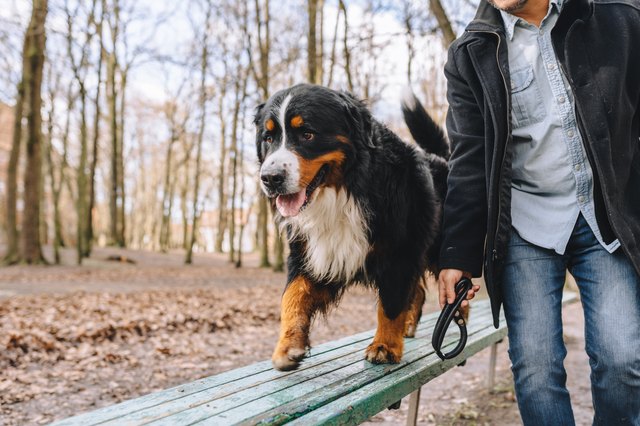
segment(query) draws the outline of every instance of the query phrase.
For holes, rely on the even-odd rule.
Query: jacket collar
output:
[[[465,31],[487,31],[504,33],[504,24],[499,10],[494,7],[485,0],[480,0],[480,4],[477,10],[475,17],[466,28]],[[570,19],[572,21],[577,19],[586,20],[589,18],[592,12],[593,0],[565,0],[562,15],[572,15]]]

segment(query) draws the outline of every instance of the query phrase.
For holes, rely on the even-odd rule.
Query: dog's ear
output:
[[[267,103],[263,102],[255,107],[253,123],[254,125],[258,126],[262,118],[263,112],[263,110],[266,104]]]
[[[254,117],[253,122],[256,128],[256,142],[257,156],[260,163],[262,163],[264,159],[264,154],[262,145],[262,125],[265,103],[260,103],[255,109]]]
[[[371,114],[363,102],[354,97],[353,95],[347,92],[341,92],[340,95],[344,105],[346,115],[350,123],[351,133],[351,140],[357,143],[359,143],[369,148],[375,148],[375,144],[373,143],[372,120]]]

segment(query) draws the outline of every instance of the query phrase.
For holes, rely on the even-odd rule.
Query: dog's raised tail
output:
[[[448,141],[441,127],[437,125],[426,111],[411,89],[407,87],[403,92],[401,106],[405,121],[412,136],[419,146],[427,152],[432,153],[447,160],[450,155],[450,149]]]

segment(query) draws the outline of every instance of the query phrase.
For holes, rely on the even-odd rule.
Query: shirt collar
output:
[[[506,34],[508,39],[511,40],[513,39],[514,31],[516,24],[520,21],[525,21],[520,18],[516,16],[502,10],[499,10],[500,14],[502,18]],[[558,13],[562,12],[561,11],[565,0],[550,0],[549,4],[549,8],[545,19],[552,13],[554,5]]]

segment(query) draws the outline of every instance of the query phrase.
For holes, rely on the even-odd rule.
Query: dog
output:
[[[373,363],[399,363],[403,353],[403,337],[414,337],[425,298],[425,273],[436,273],[441,207],[446,190],[447,162],[450,150],[447,138],[411,92],[406,95],[402,107],[406,122],[417,144],[404,142],[383,124],[374,119],[364,103],[350,94],[315,85],[301,84],[276,92],[267,102],[257,106],[254,122],[261,188],[270,201],[278,225],[286,231],[290,249],[287,282],[281,304],[281,328],[278,342],[272,357],[273,366],[280,371],[296,369],[310,347],[309,328],[314,316],[337,304],[346,288],[358,282],[378,290],[377,316],[378,324],[374,339],[365,352],[365,359]]]

